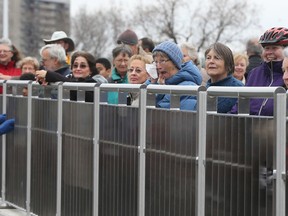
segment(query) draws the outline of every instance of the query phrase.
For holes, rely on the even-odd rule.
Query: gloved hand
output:
[[[0,135],[1,135],[5,134],[13,130],[14,129],[15,119],[9,119],[5,121],[0,125]]]
[[[6,119],[6,114],[1,114],[0,117],[0,124],[2,124]]]

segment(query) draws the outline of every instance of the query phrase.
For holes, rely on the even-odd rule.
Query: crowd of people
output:
[[[177,44],[171,41],[164,41],[156,45],[151,38],[144,37],[139,40],[136,33],[129,28],[119,35],[112,51],[112,60],[102,57],[97,59],[87,51],[75,51],[75,42],[62,31],[53,32],[50,39],[43,39],[43,46],[40,50],[41,61],[31,55],[21,59],[19,50],[7,39],[0,39],[0,79],[7,80],[11,79],[34,80],[43,85],[58,81],[71,82],[120,83],[170,85],[203,85],[207,87],[214,86],[234,86],[238,87],[249,86],[281,86],[285,88],[288,86],[288,50],[284,48],[288,45],[288,29],[283,27],[274,27],[266,31],[258,38],[253,38],[247,41],[246,52],[240,53],[235,53],[225,44],[218,42],[211,44],[205,52],[205,62],[201,62],[196,47],[190,43]],[[273,99],[251,99],[250,106],[250,115],[273,115]],[[237,99],[219,97],[217,103],[217,112],[222,113],[237,113]],[[197,98],[190,96],[180,96],[180,110],[196,110]],[[157,94],[155,101],[155,106],[161,108],[170,108],[170,94]],[[108,104],[118,104],[118,92],[108,92]],[[138,106],[138,94],[129,94],[126,104]],[[89,102],[94,100],[91,92],[86,92],[85,101]],[[77,95],[74,91],[70,95],[71,100],[77,100]]]

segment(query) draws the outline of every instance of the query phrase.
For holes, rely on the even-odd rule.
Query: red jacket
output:
[[[22,73],[20,68],[16,68],[15,66],[15,62],[14,61],[10,61],[7,65],[0,64],[0,73],[4,74],[2,75],[16,76],[20,76],[21,74]],[[2,86],[0,89],[0,94],[2,94],[3,90],[2,91]]]

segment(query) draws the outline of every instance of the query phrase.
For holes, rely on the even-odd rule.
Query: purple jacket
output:
[[[276,61],[278,62],[272,61],[274,62],[267,62],[269,63],[264,62],[256,68],[252,69],[250,73],[249,74],[247,82],[245,86],[263,86],[261,87],[270,86],[284,86],[284,83],[282,77],[283,77],[282,66],[282,62],[284,61]],[[273,109],[274,103],[273,99],[251,99],[250,102],[250,114],[252,115],[273,116]],[[238,111],[238,104],[237,104],[232,108],[231,113],[237,113]]]

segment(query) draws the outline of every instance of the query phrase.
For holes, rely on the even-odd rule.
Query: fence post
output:
[[[5,203],[6,201],[6,135],[2,135],[2,181],[1,192],[2,202]],[[7,86],[6,82],[3,82],[3,92],[2,101],[3,99],[2,106],[2,112],[5,113],[6,113],[7,99]]]
[[[198,129],[197,133],[198,153],[198,168],[197,189],[197,196],[196,200],[197,216],[204,216],[205,214],[205,169],[206,147],[206,132],[207,110],[207,92],[205,91],[201,91],[198,93],[197,112],[197,119]]]
[[[276,161],[276,196],[275,215],[278,216],[285,216],[285,195],[286,191],[285,184],[285,179],[283,179],[283,175],[284,173],[286,177],[285,171],[286,173],[285,165],[286,167],[286,99],[286,93],[278,93],[280,94],[276,94],[276,99],[274,103],[275,103],[276,107],[274,117],[276,121],[276,157],[275,155]]]
[[[146,176],[145,169],[146,158],[145,154],[146,144],[146,110],[147,96],[147,92],[146,85],[145,87],[144,85],[140,87],[139,116],[139,147],[138,145],[139,153],[139,175],[138,180],[139,186],[138,193],[139,191],[138,206],[138,216],[145,216],[145,185],[146,179],[145,181]]]
[[[101,95],[100,86],[98,83],[94,89],[94,118],[93,122],[94,126],[93,127],[94,131],[93,142],[93,207],[92,212],[93,210],[93,216],[98,216],[99,212],[99,149],[100,129],[100,99]]]
[[[62,182],[61,184],[62,178],[62,134],[63,114],[63,83],[59,83],[58,86],[58,96],[57,119],[57,183],[56,202],[56,216],[60,216],[61,214],[61,194]]]

